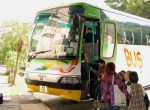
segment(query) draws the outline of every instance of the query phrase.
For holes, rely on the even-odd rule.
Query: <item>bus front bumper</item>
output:
[[[39,92],[43,93],[56,95],[61,97],[64,98],[77,101],[80,102],[81,100],[80,101],[81,93],[80,84],[67,84],[55,83],[40,81],[35,80],[25,79],[26,84],[28,89],[28,91],[33,92]]]

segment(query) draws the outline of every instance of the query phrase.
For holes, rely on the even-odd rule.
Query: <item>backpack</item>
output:
[[[4,94],[0,93],[0,104],[4,103],[3,102],[3,95]]]
[[[146,110],[148,110],[149,104],[149,99],[147,93],[146,93],[144,97],[145,107],[146,105]]]
[[[97,90],[98,82],[95,82],[95,83],[92,89],[92,93],[94,94],[94,99],[97,99]]]

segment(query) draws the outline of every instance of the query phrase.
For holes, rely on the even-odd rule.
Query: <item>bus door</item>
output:
[[[86,60],[93,69],[97,70],[99,70],[95,68],[97,65],[97,60],[99,59],[100,53],[100,25],[99,18],[95,18],[85,17],[83,22],[82,23],[82,30],[83,30],[81,34],[82,34],[81,37],[82,35],[81,41],[80,43],[82,44],[81,48],[80,48],[82,52],[84,52],[86,59]],[[80,22],[79,15],[75,15],[73,21],[74,28],[76,28],[76,30],[81,29],[81,25],[79,25]],[[92,90],[94,83],[95,82],[94,77],[95,75],[92,73],[90,73],[90,83],[89,81],[90,87],[90,91],[91,97],[93,97]],[[85,99],[86,97],[85,92],[84,94],[84,90],[81,94],[81,99]],[[88,34],[89,32],[89,28],[91,28],[90,31],[93,34]]]
[[[105,19],[102,26],[102,34],[101,47],[100,51],[101,50],[100,54],[101,58],[105,60],[106,64],[108,62],[114,62],[115,64],[116,55],[117,47],[116,43],[117,45],[117,39],[116,34],[117,36],[116,31],[116,22],[112,20],[107,20]]]
[[[99,58],[99,45],[100,47],[99,40],[99,22],[96,22],[99,20],[94,19],[96,20],[91,19],[93,20],[86,19],[84,23],[83,39],[82,48],[82,49],[85,54],[86,60],[89,64],[89,66],[96,70],[98,70],[97,65],[97,61]],[[95,75],[95,73],[94,75],[91,71],[89,75],[90,79],[89,83],[90,87],[90,94],[92,98],[93,96],[93,94],[92,89],[94,85],[95,79],[94,81]],[[81,97],[84,97],[84,95],[82,94],[83,96]]]

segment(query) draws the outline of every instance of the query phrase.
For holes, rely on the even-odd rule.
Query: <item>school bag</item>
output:
[[[145,107],[146,105],[146,110],[148,110],[149,104],[149,99],[147,93],[146,93],[144,97]]]

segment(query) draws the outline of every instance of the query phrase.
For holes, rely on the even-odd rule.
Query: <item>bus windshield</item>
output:
[[[33,33],[31,39],[29,50],[29,55],[28,57],[32,58],[31,55],[35,54],[34,57],[35,58],[51,59],[58,58],[77,58],[78,54],[79,38],[79,33],[78,35],[74,35],[76,34],[72,31],[74,30],[72,24],[73,24],[72,19],[74,14],[77,13],[81,13],[82,11],[82,7],[78,6],[72,6],[74,7],[55,8],[55,9],[43,11],[38,14],[34,22],[34,28]]]

